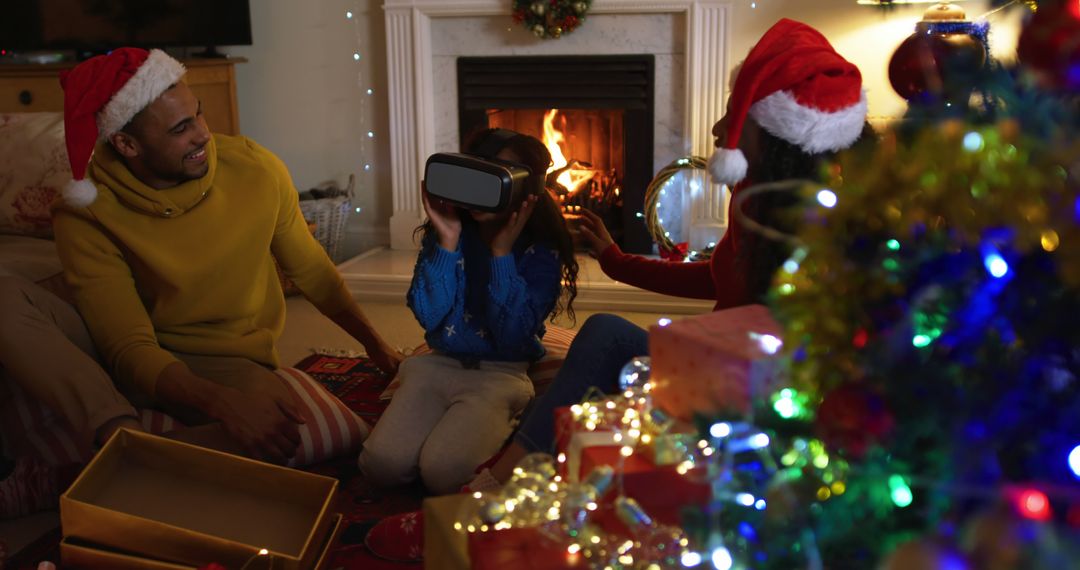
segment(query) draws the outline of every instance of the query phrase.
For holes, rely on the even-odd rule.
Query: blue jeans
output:
[[[559,407],[580,403],[589,388],[595,387],[607,393],[615,393],[619,388],[618,375],[625,364],[634,357],[648,354],[647,331],[620,317],[608,314],[597,314],[587,319],[573,341],[562,366],[545,393],[536,400],[518,430],[515,441],[529,451],[554,452],[554,410]]]

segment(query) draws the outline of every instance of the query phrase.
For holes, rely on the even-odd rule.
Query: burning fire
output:
[[[558,109],[552,109],[545,114],[543,125],[543,141],[551,154],[553,165],[549,168],[548,173],[566,167],[568,163],[560,145],[566,142],[563,133],[554,127],[554,120],[558,113]],[[596,171],[591,169],[577,168],[568,168],[557,177],[557,182],[567,189],[568,195],[572,195],[596,175]]]

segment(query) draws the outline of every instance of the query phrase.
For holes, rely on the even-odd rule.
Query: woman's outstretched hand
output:
[[[592,257],[598,258],[604,250],[614,243],[614,241],[600,217],[592,211],[583,209],[580,213],[580,222],[579,233],[583,239],[584,243]]]
[[[423,205],[428,217],[435,229],[438,236],[439,244],[444,250],[452,252],[457,250],[462,227],[461,220],[455,207],[437,198],[433,198],[426,190],[426,186],[422,185],[422,195]]]
[[[536,206],[539,198],[535,195],[528,195],[517,211],[513,212],[501,229],[494,236],[490,245],[493,256],[497,257],[507,255],[511,253],[513,245],[519,236]]]

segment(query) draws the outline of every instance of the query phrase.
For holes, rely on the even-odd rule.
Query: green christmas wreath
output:
[[[592,4],[592,0],[512,0],[512,16],[515,22],[521,24],[539,38],[558,38],[576,29],[585,20],[586,15]]]

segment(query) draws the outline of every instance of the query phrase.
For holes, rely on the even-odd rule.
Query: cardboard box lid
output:
[[[265,547],[284,568],[302,568],[314,558],[318,540],[325,534],[330,522],[329,510],[337,487],[337,480],[194,446],[143,433],[121,430],[106,444],[61,499],[61,524],[65,537],[76,538],[169,561],[196,564],[215,559],[227,565],[241,563]]]

